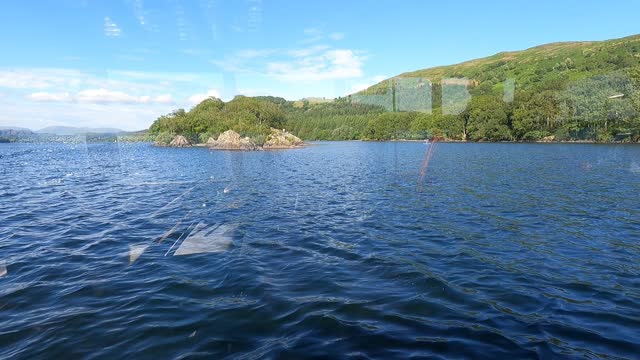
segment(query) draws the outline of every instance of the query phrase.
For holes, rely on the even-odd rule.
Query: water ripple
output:
[[[381,358],[636,358],[640,351],[640,247],[636,241],[640,236],[640,179],[635,169],[640,161],[640,148],[633,146],[492,144],[439,144],[421,188],[415,189],[425,145],[417,143],[349,143],[324,143],[293,152],[212,152],[205,149],[155,148],[147,144],[0,145],[0,263],[7,271],[0,279],[0,358],[217,358],[244,359],[330,357]],[[227,252],[166,257],[197,223],[237,225]],[[141,249],[135,261],[130,260],[129,248]]]

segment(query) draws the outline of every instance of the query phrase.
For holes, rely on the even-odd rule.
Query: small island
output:
[[[286,130],[280,130],[271,128],[271,133],[267,137],[265,142],[261,145],[256,144],[254,140],[249,137],[244,137],[232,130],[228,130],[219,135],[216,140],[211,136],[206,143],[200,143],[192,144],[184,135],[178,135],[173,138],[169,144],[165,144],[158,142],[155,143],[156,146],[181,147],[207,147],[214,150],[234,150],[249,151],[270,150],[285,149],[302,148],[305,144],[301,139],[292,134],[286,132]]]
[[[285,129],[285,114],[277,104],[255,98],[237,96],[232,100],[226,103],[216,98],[208,98],[187,112],[181,109],[161,117],[155,121],[149,130],[150,134],[155,137],[155,145],[173,147],[205,147],[218,150],[240,150],[247,151],[300,148],[304,146],[304,142],[299,138]]]

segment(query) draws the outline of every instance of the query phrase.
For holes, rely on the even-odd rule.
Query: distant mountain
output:
[[[0,137],[12,137],[25,136],[29,136],[33,135],[33,133],[30,129],[18,127],[7,127],[3,126],[1,127],[0,128]]]
[[[31,132],[33,131],[27,128],[11,126],[0,126],[0,131],[6,131],[10,130],[24,132]]]
[[[63,135],[67,136],[72,135],[95,134],[114,134],[123,133],[124,131],[119,129],[113,128],[93,128],[79,127],[57,126],[50,126],[36,131],[36,133],[40,134]]]

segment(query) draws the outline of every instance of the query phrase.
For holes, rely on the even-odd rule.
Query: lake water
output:
[[[0,358],[32,359],[37,358],[302,358],[311,357],[396,358],[419,357],[464,358],[533,358],[538,357],[637,358],[640,353],[640,146],[557,144],[437,144],[425,169],[425,143],[320,143],[298,150],[259,152],[216,152],[201,148],[184,149],[156,148],[146,144],[0,145]],[[199,253],[175,253],[197,226],[217,243]]]

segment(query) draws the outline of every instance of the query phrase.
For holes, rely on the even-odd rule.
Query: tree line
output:
[[[640,66],[562,83],[519,89],[517,83],[510,85],[514,92],[507,97],[503,86],[486,87],[477,82],[459,81],[453,87],[442,83],[429,84],[427,97],[424,82],[414,82],[416,95],[406,88],[394,93],[422,101],[414,107],[424,107],[419,111],[400,111],[386,106],[346,97],[323,103],[295,102],[276,97],[252,97],[238,96],[226,103],[216,98],[209,98],[188,111],[179,109],[158,118],[150,128],[150,133],[161,141],[169,141],[176,134],[187,136],[191,141],[202,142],[230,129],[259,143],[265,139],[271,127],[284,128],[305,140],[418,140],[436,137],[454,140],[479,141],[529,141],[548,140],[637,141],[640,136]],[[373,100],[380,102],[379,96]]]

